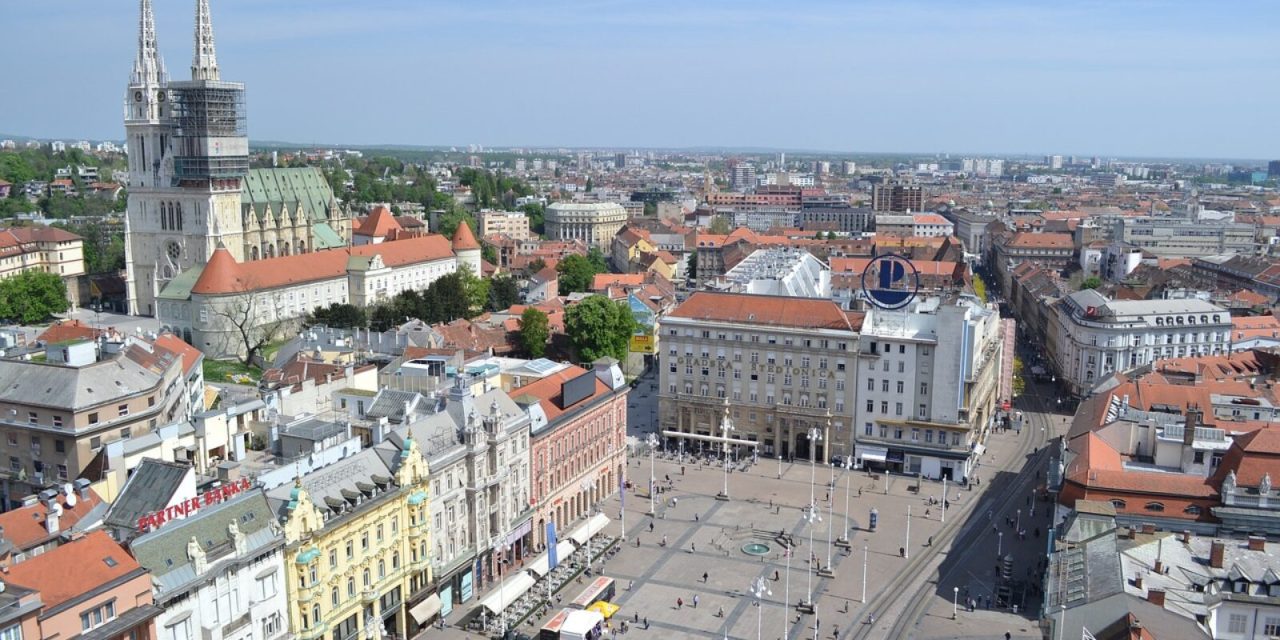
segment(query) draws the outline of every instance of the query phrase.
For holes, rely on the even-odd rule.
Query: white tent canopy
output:
[[[527,592],[535,583],[535,579],[526,572],[521,571],[513,574],[480,601],[479,606],[496,615],[509,606]]]
[[[410,610],[410,614],[419,625],[425,624],[441,611],[442,607],[442,602],[437,594],[433,594],[420,603],[416,605]]]
[[[572,540],[580,547],[585,546],[588,540],[601,531],[609,524],[610,520],[607,516],[601,513],[596,513],[590,519],[572,532],[569,537]]]
[[[548,554],[544,552],[525,568],[540,577],[545,576],[550,570],[550,564]],[[563,563],[576,549],[570,541],[566,540],[560,540],[556,546],[558,562]]]

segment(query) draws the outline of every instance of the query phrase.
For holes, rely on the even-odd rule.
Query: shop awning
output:
[[[590,519],[571,533],[569,537],[580,547],[585,546],[589,539],[601,531],[609,524],[610,520],[607,516],[601,513],[596,513]]]
[[[548,554],[544,552],[537,557],[532,563],[525,567],[525,569],[532,572],[539,577],[547,575],[550,571],[550,563]],[[560,540],[556,546],[558,563],[564,563],[566,560],[576,549],[570,541],[566,540]]]
[[[887,448],[882,447],[864,446],[858,446],[858,451],[859,455],[863,461],[885,462],[887,458],[888,452]]]
[[[424,625],[436,616],[442,610],[442,602],[437,594],[432,594],[428,598],[411,608],[409,613],[419,625]]]
[[[510,576],[481,600],[479,606],[496,615],[512,604],[527,592],[535,583],[535,579],[526,572],[520,571]]]

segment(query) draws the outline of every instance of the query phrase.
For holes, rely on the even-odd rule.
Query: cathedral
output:
[[[197,0],[190,81],[170,81],[157,48],[151,0],[140,0],[138,49],[125,99],[125,122],[129,178],[126,223],[126,259],[129,313],[136,315],[155,316],[157,295],[180,273],[206,264],[217,248],[225,248],[238,263],[349,245],[351,235],[351,214],[340,207],[319,168],[250,169],[244,84],[220,79],[208,0]]]

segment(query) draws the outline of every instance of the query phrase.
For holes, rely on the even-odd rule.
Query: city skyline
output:
[[[1264,112],[1278,90],[1260,81],[1280,63],[1270,5],[1237,5],[1237,15],[1220,15],[1192,6],[1162,3],[1078,4],[1048,8],[993,1],[957,9],[929,2],[889,6],[816,2],[780,7],[759,3],[659,7],[621,3],[468,6],[447,1],[427,8],[389,0],[352,7],[336,2],[280,2],[264,6],[229,0],[212,3],[223,77],[247,83],[251,140],[352,145],[531,147],[806,149],[843,153],[1061,154],[1151,157],[1266,159],[1280,143],[1280,131],[1260,129],[1243,136],[1222,135],[1232,113]],[[4,60],[21,61],[52,40],[63,51],[26,74],[24,87],[0,105],[0,130],[25,136],[123,139],[118,107],[136,40],[136,6],[133,2],[86,6],[75,16],[57,15],[52,7],[30,2],[10,7],[13,29],[0,48]],[[156,7],[159,47],[173,80],[188,77],[193,27],[188,3],[167,3]],[[761,100],[751,102],[747,83],[756,83]],[[1245,14],[1264,18],[1242,22],[1233,18]]]

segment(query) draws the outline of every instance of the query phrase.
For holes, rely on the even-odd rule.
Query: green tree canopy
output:
[[[307,315],[304,321],[304,326],[323,326],[348,329],[365,327],[369,321],[365,310],[349,303],[333,303],[325,307],[317,308]]]
[[[65,312],[69,306],[65,284],[60,277],[54,274],[40,271],[25,271],[17,275],[0,280],[0,317],[23,324],[34,324],[49,319],[53,314]]]
[[[1080,286],[1081,290],[1090,289],[1096,289],[1102,286],[1102,280],[1096,276],[1089,276],[1082,281]]]
[[[975,273],[972,277],[972,284],[975,295],[984,303],[988,301],[988,296],[986,283],[981,277],[981,276]]]
[[[536,234],[541,235],[545,234],[545,225],[544,221],[545,213],[545,209],[542,204],[534,203],[522,205],[521,210],[528,216],[531,231]]]
[[[603,296],[593,295],[568,308],[565,317],[566,331],[577,353],[579,361],[590,362],[602,357],[609,356],[621,361],[626,357],[631,336],[637,331],[638,325],[628,305],[624,302],[614,302]]]
[[[473,235],[477,235],[477,224],[475,218],[469,213],[463,210],[457,210],[450,213],[447,213],[439,218],[438,231],[441,235],[452,238],[457,229],[460,224],[465,223],[472,228]]]
[[[560,261],[557,265],[559,288],[559,295],[568,295],[575,292],[584,292],[588,290],[594,275],[598,272],[588,258],[578,255],[569,255]]]
[[[731,224],[728,218],[722,215],[718,215],[712,219],[708,227],[708,233],[716,235],[726,235],[731,232],[732,229]]]
[[[587,258],[595,273],[607,273],[609,270],[605,255],[601,249],[597,247],[590,247]]]
[[[526,307],[519,321],[521,346],[527,355],[532,358],[542,357],[545,353],[547,343],[550,337],[549,321],[547,314],[534,307]]]
[[[489,282],[489,309],[493,311],[499,311],[507,309],[519,301],[519,293],[518,284],[515,278],[507,273],[491,278]]]

